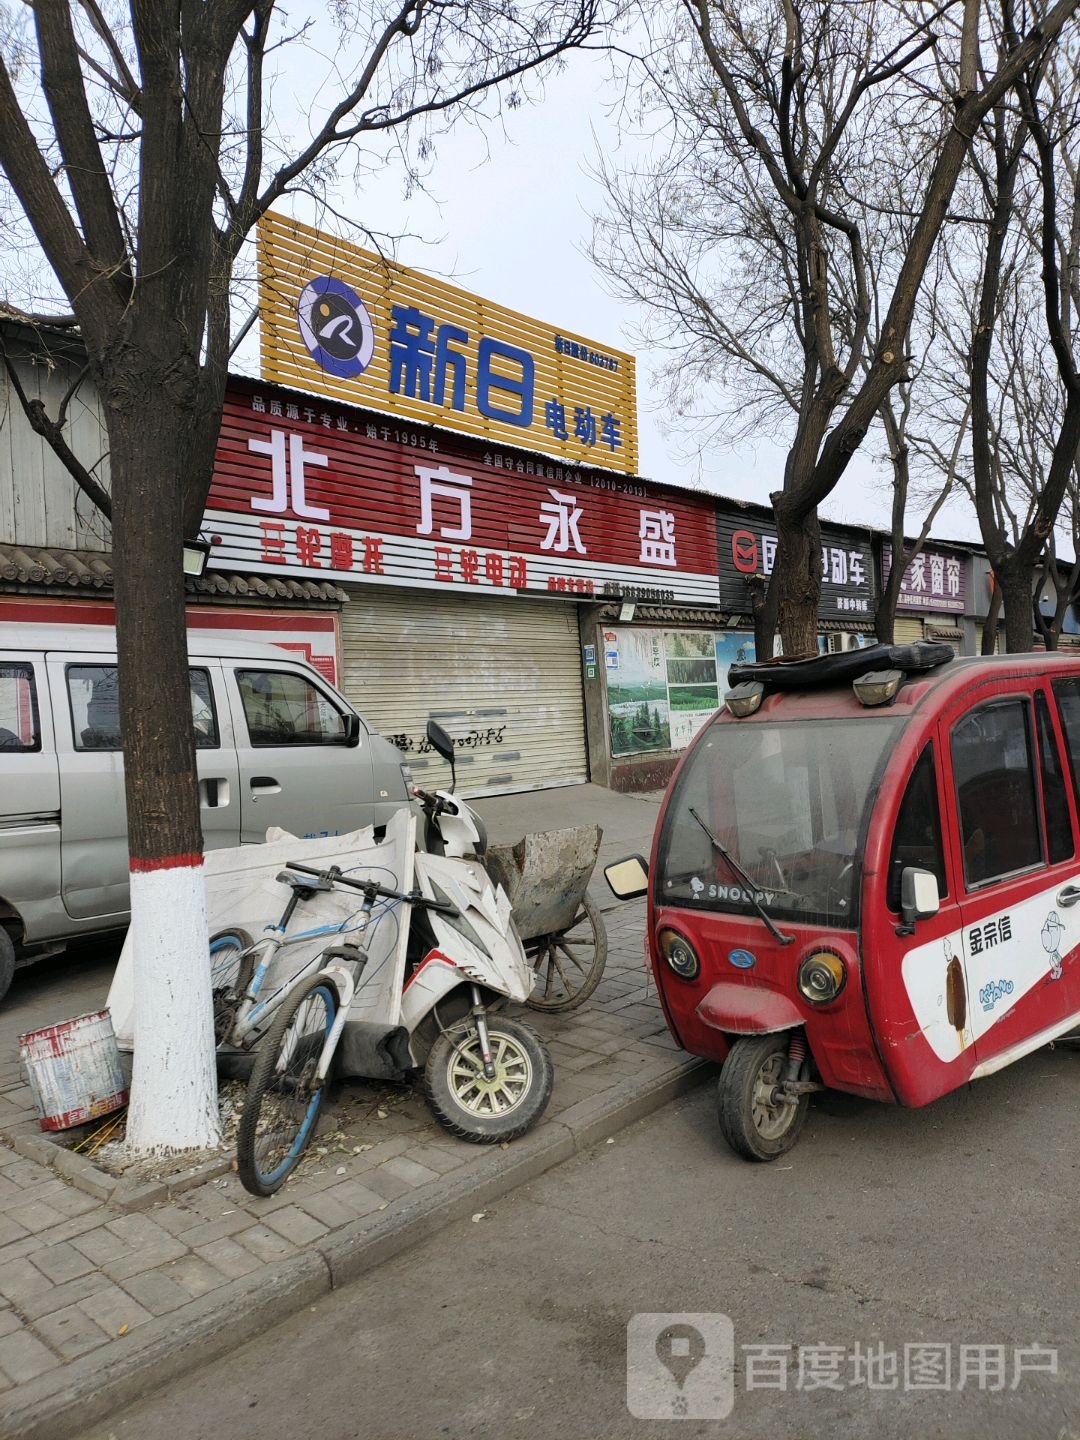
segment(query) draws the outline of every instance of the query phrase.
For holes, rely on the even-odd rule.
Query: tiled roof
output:
[[[47,547],[20,546],[0,543],[0,590],[27,587],[46,589],[53,594],[63,590],[111,591],[113,583],[112,554],[100,552],[68,551]],[[209,570],[202,577],[186,579],[188,593],[205,598],[221,597],[249,600],[273,599],[343,603],[348,597],[342,588],[328,581],[312,581],[282,576],[243,575],[227,571]]]

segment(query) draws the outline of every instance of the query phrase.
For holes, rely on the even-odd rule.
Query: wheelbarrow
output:
[[[529,834],[512,846],[489,846],[485,858],[489,874],[506,891],[527,956],[538,977],[527,1004],[533,1009],[551,1012],[568,1011],[581,1005],[593,993],[603,973],[607,952],[607,935],[602,916],[586,891],[598,856],[602,831],[599,826],[580,826],[553,831]]]

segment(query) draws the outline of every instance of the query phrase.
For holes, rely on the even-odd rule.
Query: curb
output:
[[[187,1190],[232,1171],[233,1153],[221,1154],[156,1181],[146,1181],[108,1174],[87,1158],[46,1137],[35,1121],[26,1121],[0,1130],[0,1139],[22,1156],[52,1170],[71,1185],[123,1212],[136,1212],[167,1201]]]
[[[628,1085],[614,1101],[598,1097],[570,1106],[562,1115],[513,1143],[511,1150],[490,1152],[459,1177],[444,1177],[374,1223],[359,1220],[324,1238],[302,1253],[223,1286],[175,1314],[154,1318],[129,1338],[116,1341],[17,1388],[0,1417],[1,1440],[67,1440],[139,1399],[149,1384],[156,1388],[228,1353],[308,1305],[356,1279],[410,1247],[652,1113],[709,1078],[715,1068],[699,1058],[680,1061],[665,1074]]]

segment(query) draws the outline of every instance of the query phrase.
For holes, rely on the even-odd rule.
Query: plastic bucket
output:
[[[128,1095],[110,1012],[106,1009],[19,1036],[20,1057],[40,1118],[41,1129],[49,1131],[63,1130],[111,1113],[128,1103]]]

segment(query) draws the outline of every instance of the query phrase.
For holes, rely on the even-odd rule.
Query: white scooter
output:
[[[536,980],[514,924],[509,899],[484,868],[486,834],[481,817],[451,792],[414,791],[424,815],[424,835],[415,855],[415,883],[426,898],[454,906],[457,915],[414,908],[411,912],[406,976],[402,990],[400,1023],[409,1034],[409,1053],[414,1065],[424,1064],[425,1094],[435,1116],[448,1130],[475,1143],[510,1140],[528,1129],[546,1109],[553,1083],[552,1062],[545,1043],[529,1026],[498,1013],[507,1000],[526,1002]],[[454,742],[433,720],[426,728],[430,745],[454,768]]]

